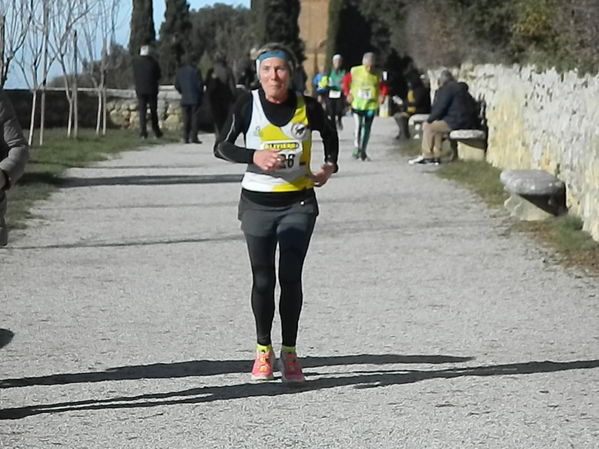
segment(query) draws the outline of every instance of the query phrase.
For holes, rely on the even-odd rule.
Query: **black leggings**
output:
[[[296,346],[299,319],[303,302],[302,283],[302,273],[303,265],[316,219],[316,215],[303,213],[293,213],[276,217],[271,230],[268,234],[259,236],[250,234],[246,231],[245,236],[248,248],[252,271],[253,281],[251,300],[252,308],[255,319],[258,345],[271,345],[271,333],[275,310],[274,293],[276,280],[275,273],[275,256],[277,244],[279,248],[279,264],[278,277],[281,291],[279,304],[282,332],[282,345],[287,346]]]

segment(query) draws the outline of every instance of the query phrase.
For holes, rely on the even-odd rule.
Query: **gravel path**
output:
[[[304,274],[305,302],[298,345],[308,381],[303,388],[288,388],[280,383],[250,384],[248,374],[254,349],[253,322],[249,305],[250,270],[236,215],[240,176],[244,168],[212,157],[212,137],[205,134],[203,145],[167,145],[129,153],[91,168],[70,170],[69,184],[37,207],[27,230],[12,233],[10,246],[1,250],[0,387],[0,448],[412,448],[416,449],[491,448],[598,448],[599,442],[599,280],[557,265],[526,236],[509,232],[506,214],[486,208],[471,193],[432,174],[434,167],[410,167],[396,147],[392,120],[375,120],[370,152],[373,160],[365,163],[351,160],[351,129],[342,133],[340,171],[318,194],[321,211]]]

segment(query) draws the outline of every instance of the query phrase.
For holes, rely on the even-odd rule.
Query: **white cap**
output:
[[[333,61],[338,59],[342,59],[342,56],[339,54],[335,54],[332,58]]]

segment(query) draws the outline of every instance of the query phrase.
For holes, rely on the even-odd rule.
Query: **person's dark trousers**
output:
[[[199,141],[197,136],[198,132],[198,127],[199,113],[200,105],[196,104],[191,105],[181,105],[182,110],[183,126],[183,139],[186,143],[190,142],[198,143]]]
[[[327,97],[326,104],[327,113],[333,122],[342,130],[342,118],[345,112],[345,99],[343,96],[339,98],[333,98]]]
[[[140,128],[140,136],[146,138],[147,134],[146,116],[148,105],[150,109],[151,126],[156,137],[160,138],[162,134],[158,124],[157,103],[157,95],[138,94],[138,105]]]
[[[399,128],[399,132],[397,138],[400,139],[410,139],[409,124],[409,116],[405,113],[397,113],[393,116]]]
[[[224,126],[226,120],[228,115],[229,106],[228,104],[214,103],[212,105],[212,112],[215,130],[215,134],[218,135]]]

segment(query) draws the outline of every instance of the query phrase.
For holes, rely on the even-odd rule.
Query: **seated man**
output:
[[[458,83],[448,70],[443,70],[439,78],[439,87],[432,105],[431,112],[427,120],[423,125],[422,154],[418,157],[409,161],[410,164],[440,164],[443,136],[455,129],[468,129],[477,127],[477,120],[476,103],[469,93],[466,83]]]

